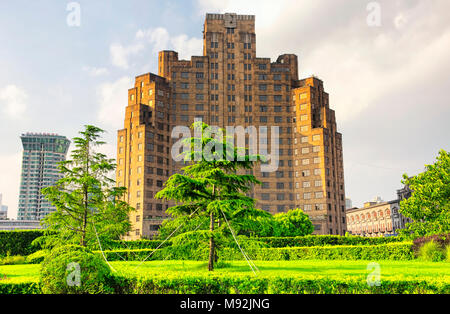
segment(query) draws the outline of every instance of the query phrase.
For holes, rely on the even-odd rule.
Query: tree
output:
[[[441,150],[436,162],[432,165],[426,165],[426,171],[415,176],[410,177],[404,173],[402,183],[408,186],[412,190],[412,194],[410,198],[402,200],[400,204],[400,213],[407,217],[411,218],[413,222],[408,224],[402,233],[410,236],[417,237],[450,232],[450,153],[443,150]]]
[[[280,237],[290,237],[310,235],[314,230],[313,225],[308,215],[307,215],[300,209],[294,209],[284,213],[279,213],[274,216],[275,223],[274,234],[273,236]]]
[[[175,201],[179,204],[170,208],[166,211],[175,217],[185,216],[192,217],[209,217],[209,252],[208,271],[214,271],[215,249],[215,242],[214,237],[216,228],[221,228],[216,231],[220,232],[228,225],[228,221],[234,217],[248,217],[261,215],[261,211],[254,209],[255,200],[245,195],[254,185],[260,183],[253,175],[245,174],[238,174],[238,171],[251,170],[257,161],[262,159],[258,156],[250,156],[246,154],[241,161],[242,150],[234,147],[228,140],[224,141],[222,129],[216,130],[216,135],[213,139],[209,126],[201,122],[197,122],[192,125],[193,129],[199,128],[202,134],[200,138],[194,136],[184,141],[190,149],[182,153],[184,160],[190,164],[182,169],[183,174],[176,174],[169,178],[165,184],[165,188],[156,194],[156,198]]]
[[[127,188],[115,187],[115,181],[107,176],[116,166],[113,159],[108,159],[106,155],[94,151],[95,148],[106,143],[99,140],[100,136],[104,131],[97,127],[88,125],[80,132],[81,136],[74,138],[75,148],[71,154],[71,159],[60,163],[59,168],[63,176],[55,185],[42,189],[42,194],[56,207],[56,211],[48,215],[43,221],[46,230],[43,239],[45,245],[52,247],[71,243],[80,245],[84,247],[95,244],[98,237],[104,239],[117,239],[131,229],[128,214],[132,209],[129,205],[121,200]]]

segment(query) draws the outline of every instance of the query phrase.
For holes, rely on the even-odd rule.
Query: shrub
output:
[[[275,222],[274,235],[279,237],[288,236],[294,237],[297,236],[303,236],[312,234],[314,228],[309,216],[304,213],[301,209],[294,209],[284,213],[275,214],[274,218]]]
[[[422,260],[436,262],[443,261],[445,258],[445,254],[439,244],[432,240],[422,245],[419,250],[419,258],[424,259]]]
[[[32,245],[32,242],[39,237],[43,236],[43,230],[28,230],[26,231],[0,231],[0,244],[1,242],[0,251],[0,256],[5,256],[9,254],[12,255],[21,255],[25,256],[35,252],[35,251],[39,250],[39,247]]]
[[[321,260],[410,260],[414,259],[414,254],[411,248],[413,243],[407,242],[402,243],[390,243],[382,245],[331,246],[299,247],[271,248],[257,247],[245,249],[250,258],[254,260],[267,260],[265,261],[316,259]],[[176,254],[171,255],[165,250],[125,250],[116,251],[105,251],[104,253],[109,261],[122,261],[120,260],[133,261],[142,260],[152,254],[146,261],[157,260],[179,260]],[[221,260],[244,260],[240,249],[229,247],[219,250],[219,256]],[[199,259],[199,256],[191,255],[186,250],[184,257],[185,260],[206,260],[207,254],[203,259]],[[176,250],[174,248],[169,249]]]
[[[93,253],[84,247],[73,245],[58,247],[52,250],[45,258],[41,265],[40,279],[42,292],[46,294],[85,294],[108,293],[115,292],[111,285],[111,271],[108,265],[102,259],[99,255]],[[79,270],[79,285],[76,284],[72,285],[68,284],[68,280],[72,277],[77,270]],[[76,279],[73,281],[76,283]]]
[[[32,264],[38,264],[42,263],[44,259],[50,252],[47,250],[41,250],[29,255],[26,259],[27,263]]]
[[[337,245],[374,245],[390,243],[401,242],[404,240],[399,237],[379,237],[375,238],[356,236],[350,236],[326,235],[307,235],[309,236],[293,237],[275,237],[255,238],[251,238],[265,243],[271,247],[301,247],[314,246]]]
[[[435,235],[416,238],[413,242],[414,244],[413,248],[417,255],[418,254],[419,254],[420,249],[424,244],[428,242],[433,241],[437,244],[443,249],[445,246],[450,245],[450,234],[439,234]]]
[[[26,264],[26,258],[20,255],[13,256],[7,255],[6,257],[2,258],[0,258],[0,265],[11,265]]]
[[[448,262],[450,262],[450,245],[447,245],[445,250],[446,260]]]

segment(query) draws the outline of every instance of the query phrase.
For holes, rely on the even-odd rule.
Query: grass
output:
[[[340,278],[345,277],[357,280],[366,280],[367,276],[372,270],[367,270],[368,261],[335,261],[313,260],[300,260],[298,261],[256,261],[255,263],[259,270],[258,277],[289,277],[314,278],[324,277],[333,278]],[[206,262],[184,261],[151,261],[140,264],[140,262],[111,262],[112,267],[120,274],[129,277],[161,277],[165,276],[176,277],[186,276],[191,277],[208,273]],[[393,281],[404,280],[439,281],[450,281],[450,262],[428,262],[416,260],[414,261],[379,261],[381,280]],[[6,265],[0,267],[0,283],[14,283],[35,282],[39,281],[39,271],[40,265]],[[211,276],[254,276],[245,260],[225,262],[223,267],[217,268]]]

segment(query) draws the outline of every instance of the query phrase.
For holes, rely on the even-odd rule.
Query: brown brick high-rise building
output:
[[[135,85],[129,92],[124,128],[118,132],[118,158],[117,183],[129,189],[128,202],[137,209],[132,215],[133,230],[128,238],[132,239],[154,235],[169,205],[153,198],[168,177],[179,170],[180,165],[172,160],[171,147],[175,140],[171,139],[171,130],[177,125],[190,126],[196,118],[201,118],[206,123],[224,128],[228,126],[257,127],[268,126],[278,126],[280,131],[279,140],[279,166],[276,172],[262,172],[258,166],[253,172],[263,184],[255,188],[252,194],[258,201],[259,208],[274,213],[283,212],[297,207],[302,209],[312,218],[316,234],[344,234],[346,230],[342,142],[342,136],[337,131],[334,111],[329,108],[328,94],[324,92],[322,81],[314,77],[298,80],[298,56],[291,54],[281,55],[273,64],[269,58],[257,58],[256,50],[255,17],[250,15],[222,14],[207,14],[203,33],[204,39],[203,56],[193,56],[190,61],[180,60],[176,51],[163,51],[159,53],[159,75],[147,74],[136,77]],[[270,153],[271,147],[269,139],[267,146]]]

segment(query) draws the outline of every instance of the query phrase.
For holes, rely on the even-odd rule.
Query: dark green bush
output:
[[[32,242],[37,238],[43,235],[43,230],[28,230],[26,231],[0,231],[0,256],[5,256],[9,253],[11,255],[21,255],[25,256],[35,252],[41,248],[37,246],[32,245]]]
[[[413,243],[406,242],[402,243],[391,243],[380,245],[331,246],[303,247],[269,248],[258,247],[244,249],[252,260],[265,260],[269,261],[284,260],[300,260],[307,259],[330,260],[410,260],[414,259],[414,254],[411,248]],[[134,261],[143,260],[155,250],[123,250],[119,251],[104,251],[109,261],[119,261],[123,260],[130,261]],[[169,247],[163,250],[157,250],[146,260],[180,260],[178,254],[170,254],[171,250],[176,253],[176,248]],[[244,259],[239,249],[235,248],[224,248],[218,251],[220,260],[242,260]],[[203,259],[199,259],[199,255],[189,255],[187,251],[184,254],[184,260],[206,260],[206,253]]]
[[[389,281],[383,280],[380,286],[369,286],[365,279],[351,279],[344,277],[333,279],[324,277],[320,278],[283,277],[273,278],[249,276],[237,276],[233,275],[221,276],[196,275],[196,276],[144,278],[137,279],[128,282],[132,285],[128,289],[128,293],[149,294],[266,294],[381,294],[422,294],[433,293],[448,294],[450,291],[450,284],[443,282],[433,282],[421,281],[420,279],[407,281],[402,279]]]
[[[400,242],[405,241],[399,237],[382,237],[372,238],[368,237],[352,236],[324,235],[307,235],[309,236],[295,237],[276,237],[254,238],[253,239],[266,243],[269,247],[301,247],[314,246],[337,245],[373,245],[391,243],[396,242]]]
[[[111,293],[115,291],[111,286],[111,271],[109,267],[99,255],[93,253],[84,247],[72,245],[59,247],[52,250],[45,258],[41,265],[40,281],[42,292],[46,294],[86,294]],[[79,285],[73,284],[69,284],[68,281],[76,271],[75,265],[79,266]]]

